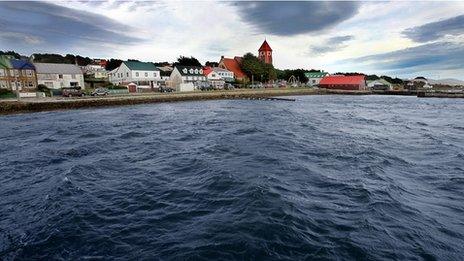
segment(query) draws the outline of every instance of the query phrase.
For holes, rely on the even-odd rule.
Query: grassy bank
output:
[[[246,89],[227,91],[196,92],[182,93],[167,93],[163,94],[159,93],[142,94],[112,97],[93,98],[76,98],[68,99],[62,98],[32,99],[22,99],[20,102],[16,101],[0,101],[0,114],[7,114],[44,111],[68,109],[88,108],[92,107],[113,106],[131,105],[149,103],[172,102],[183,101],[208,100],[229,99],[263,98],[267,97],[301,95],[323,95],[330,94],[353,95],[358,95],[369,94],[369,92],[329,90],[299,89]]]

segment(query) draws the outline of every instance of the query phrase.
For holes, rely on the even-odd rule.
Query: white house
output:
[[[85,88],[84,82],[84,78],[82,70],[76,65],[72,64],[65,64],[43,63],[33,63],[36,69],[38,85],[42,84],[46,86],[51,89],[58,89],[66,87],[78,87]]]
[[[94,77],[92,78],[100,79],[104,79],[108,78],[108,73],[102,65],[98,64],[90,64],[82,67],[82,70],[86,76],[87,75]]]
[[[110,72],[109,80],[112,84],[117,85],[127,85],[130,83],[135,83],[138,88],[149,88],[158,87],[158,83],[161,79],[160,74],[160,70],[152,63],[133,61],[124,61],[118,68]]]
[[[172,72],[169,79],[170,86],[176,89],[176,91],[192,91],[196,88],[199,88],[207,84],[205,75],[204,76],[202,67],[192,66],[176,66]]]
[[[218,75],[226,82],[234,82],[234,74],[233,72],[226,69],[225,69],[218,67],[212,67],[212,70]]]
[[[392,90],[392,84],[384,79],[382,78],[375,80],[371,80],[367,81],[367,86],[369,89],[376,90]]]
[[[224,88],[225,81],[226,82],[233,82],[234,80],[234,76],[233,72],[229,71],[229,70],[218,67],[205,67],[203,70],[204,74],[206,77],[208,82],[216,89],[220,89]]]

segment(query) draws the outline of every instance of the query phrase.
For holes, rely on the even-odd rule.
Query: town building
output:
[[[372,90],[384,90],[382,91],[392,90],[393,88],[391,83],[382,78],[375,80],[368,80],[367,83],[367,87]]]
[[[175,66],[172,72],[168,81],[169,82],[169,86],[173,88],[177,91],[192,91],[207,85],[206,78],[203,73],[202,67],[194,66]]]
[[[323,78],[322,78],[319,84],[319,87],[324,88],[330,89],[353,90],[366,90],[366,83],[365,76],[363,75],[348,76],[340,75],[330,75]]]
[[[232,72],[236,80],[241,81],[247,81],[248,79],[246,75],[242,70],[240,66],[242,58],[242,57],[235,56],[234,58],[226,58],[222,55],[218,67],[229,71]]]
[[[81,69],[83,72],[85,76],[90,77],[96,79],[107,79],[108,77],[108,72],[100,65],[92,64],[90,64],[86,66],[82,66]]]
[[[270,46],[267,42],[265,39],[258,51],[258,58],[263,62],[267,64],[271,64],[273,63],[272,56],[272,50]]]
[[[206,77],[208,82],[216,89],[223,89],[226,82],[230,83],[234,81],[234,77],[233,72],[228,71],[228,70],[217,67],[211,67],[207,66],[203,68],[203,72]]]
[[[169,80],[169,78],[174,68],[171,66],[166,65],[164,66],[159,66],[157,67],[160,71],[161,82],[164,83]]]
[[[320,83],[321,79],[328,75],[328,72],[321,71],[319,72],[306,72],[305,75],[308,79],[307,85],[310,86],[316,86]]]
[[[16,59],[10,56],[2,55],[4,56],[0,56],[0,88],[15,91],[15,90],[24,91],[31,91],[37,89],[37,77],[34,65],[30,62],[26,60],[22,60]]]
[[[50,89],[57,89],[69,87],[78,87],[85,88],[84,82],[84,78],[82,70],[76,65],[72,64],[66,64],[44,63],[34,63],[36,70],[38,83],[46,86]]]
[[[109,79],[110,82],[115,85],[122,85],[126,86],[130,83],[133,83],[137,85],[137,88],[158,88],[158,82],[161,81],[160,70],[152,63],[147,62],[131,61],[123,61],[119,67],[111,72]]]

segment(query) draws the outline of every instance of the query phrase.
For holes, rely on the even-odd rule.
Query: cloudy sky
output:
[[[0,2],[0,50],[14,50],[27,55],[37,52],[72,53],[90,57],[127,59],[131,58],[146,61],[173,61],[180,55],[195,56],[202,62],[219,60],[221,55],[233,57],[248,52],[255,53],[265,37],[273,49],[274,66],[278,68],[306,68],[323,69],[330,72],[349,71],[383,74],[406,78],[420,75],[432,78],[456,78],[464,80],[464,1],[431,2],[407,1],[371,2],[269,2],[171,1],[167,0],[151,1],[80,1]]]

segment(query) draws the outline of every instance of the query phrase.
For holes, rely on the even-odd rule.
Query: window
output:
[[[0,69],[0,76],[5,76],[5,70],[4,69]]]
[[[195,74],[198,74],[198,69],[196,69],[194,70]]]
[[[153,75],[153,77],[157,77],[156,72],[154,72]]]
[[[195,73],[194,72],[193,69],[190,69],[189,72],[191,74]]]
[[[136,77],[139,77],[139,72],[136,72]]]
[[[59,74],[58,77],[59,79],[63,79],[63,75],[61,74]]]
[[[34,87],[34,85],[32,81],[29,81],[28,83],[28,87]]]
[[[148,77],[148,72],[145,72],[145,77]]]
[[[76,75],[74,74],[72,74],[71,77],[72,79],[76,79]]]
[[[126,77],[129,77],[129,72],[127,72],[126,75]]]
[[[186,73],[188,72],[186,68],[185,68],[182,70],[184,74],[188,74]]]
[[[26,74],[27,72],[27,76],[31,77],[33,73],[32,74],[32,70],[27,70]]]

